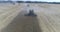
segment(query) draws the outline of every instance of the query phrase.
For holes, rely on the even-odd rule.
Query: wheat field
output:
[[[21,3],[17,4],[17,2],[15,5],[11,4],[8,3],[8,4],[3,3],[5,4],[0,4],[0,32],[60,32],[60,4],[50,4],[36,3]],[[33,9],[35,13],[37,16],[38,17],[33,17],[29,16],[31,17],[25,16],[23,15],[26,13],[28,13],[29,9]],[[26,6],[29,4],[29,7]]]

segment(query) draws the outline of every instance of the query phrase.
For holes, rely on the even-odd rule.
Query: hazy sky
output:
[[[53,2],[60,2],[60,0],[17,0],[20,1],[42,1]],[[18,1],[16,0],[11,0],[14,1]],[[4,0],[6,1],[8,0]],[[0,0],[1,1],[3,0]]]

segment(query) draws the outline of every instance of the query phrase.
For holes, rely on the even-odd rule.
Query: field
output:
[[[60,32],[60,10],[59,7],[60,9],[60,4],[46,4],[36,3],[38,4],[34,3],[22,3],[18,4],[16,3],[15,5],[11,4],[0,4],[0,32]],[[23,15],[27,13],[28,13],[29,9],[33,9],[35,13],[36,15],[37,13],[37,17],[33,17],[29,16],[31,17],[25,16]],[[28,7],[27,4],[31,5]]]

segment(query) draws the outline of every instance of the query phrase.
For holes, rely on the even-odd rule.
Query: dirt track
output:
[[[37,17],[26,16],[25,17],[23,12],[22,10],[16,18],[14,18],[14,19],[9,25],[2,30],[2,32],[41,32],[39,28],[38,20]]]

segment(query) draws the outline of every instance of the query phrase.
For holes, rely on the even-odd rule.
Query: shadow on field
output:
[[[14,19],[9,25],[8,23],[8,26],[3,29],[2,28],[2,32],[42,32],[40,28],[39,27],[38,21],[37,17],[25,16],[23,15],[27,12],[21,11]]]

